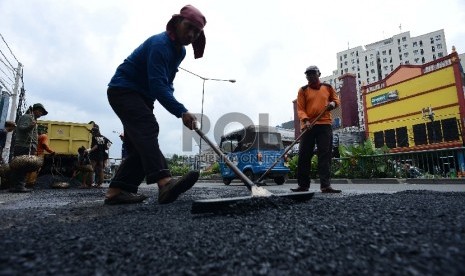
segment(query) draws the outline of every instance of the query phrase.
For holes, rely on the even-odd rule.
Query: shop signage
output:
[[[376,96],[371,98],[371,102],[372,106],[378,105],[384,103],[398,99],[398,91],[396,90],[394,90],[381,95]]]

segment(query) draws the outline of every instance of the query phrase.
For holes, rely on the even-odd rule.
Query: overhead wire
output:
[[[2,34],[0,32],[0,36],[5,44],[9,50],[12,56],[13,56],[17,63],[19,63],[18,59],[16,57],[12,51],[8,44],[5,40]]]
[[[3,56],[10,66],[12,70],[13,69],[14,71],[14,67],[8,59],[4,54],[2,50],[0,50],[0,54]],[[7,66],[4,62],[3,63]]]
[[[8,75],[4,70],[3,72],[3,68],[2,70],[0,66],[0,71],[12,82],[14,82]]]
[[[0,56],[0,62],[4,64],[6,67],[6,68],[10,69],[14,74],[14,68],[5,63],[5,62]]]

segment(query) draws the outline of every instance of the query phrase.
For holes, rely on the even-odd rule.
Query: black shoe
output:
[[[32,189],[28,189],[25,187],[14,187],[9,190],[10,193],[25,193],[32,192]]]
[[[335,189],[332,188],[332,187],[329,187],[321,189],[321,192],[324,193],[340,193],[343,191]]]
[[[181,194],[185,192],[191,188],[197,181],[199,177],[199,171],[190,171],[181,178],[177,180],[171,179],[164,187],[159,190],[158,200],[159,204],[166,204],[174,202],[179,196]]]
[[[303,186],[299,186],[296,188],[291,188],[290,190],[294,192],[308,192],[309,188],[301,187]]]
[[[139,203],[147,199],[147,196],[146,196],[142,194],[130,193],[126,191],[122,191],[118,194],[110,198],[105,198],[104,203],[104,204],[111,205],[126,204],[130,204]]]

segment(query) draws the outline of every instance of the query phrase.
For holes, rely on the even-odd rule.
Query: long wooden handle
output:
[[[199,134],[199,135],[222,159],[228,166],[229,168],[233,170],[236,175],[242,180],[249,190],[252,190],[252,187],[256,186],[250,179],[235,166],[219,148],[198,128],[193,129]]]

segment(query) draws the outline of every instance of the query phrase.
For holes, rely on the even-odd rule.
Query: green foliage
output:
[[[216,174],[220,173],[220,167],[218,161],[211,166],[205,170],[201,172],[201,176],[203,177],[207,177],[212,176]]]
[[[388,157],[384,154],[389,150],[386,148],[376,149],[370,139],[360,145],[351,145],[347,146],[341,145],[339,148],[341,158],[333,163],[333,167],[334,177],[345,178],[368,178],[391,177],[388,173]]]
[[[189,171],[189,166],[185,164],[184,163],[185,158],[183,156],[179,156],[176,154],[175,154],[169,159],[167,159],[168,166],[172,175],[175,176],[181,176],[185,174]]]
[[[290,173],[288,174],[289,178],[296,178],[297,174],[298,162],[298,155],[295,155],[287,164],[290,170]],[[311,169],[310,167],[311,172],[310,174],[311,178],[316,178],[317,174],[317,170],[318,162],[317,157],[315,154],[312,158],[311,165]]]
[[[189,166],[185,165],[171,165],[169,164],[168,166],[173,177],[174,176],[181,176],[185,174],[189,171]]]

